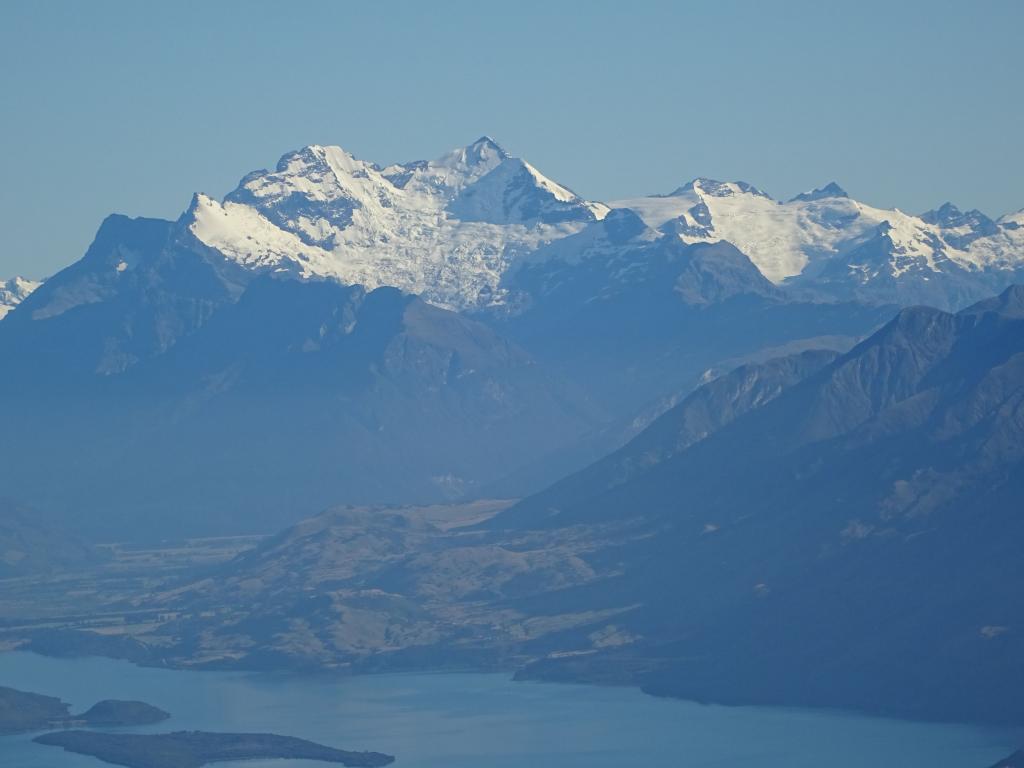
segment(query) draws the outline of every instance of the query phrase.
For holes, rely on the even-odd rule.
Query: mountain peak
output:
[[[737,181],[725,182],[705,177],[698,177],[670,193],[667,197],[682,196],[696,193],[721,198],[747,194],[770,199],[770,196],[750,183],[743,181]]]
[[[973,242],[980,238],[994,235],[999,232],[1000,226],[986,215],[976,209],[964,212],[949,201],[937,208],[920,215],[921,220],[943,230],[941,237],[949,245],[960,250],[967,250]]]
[[[500,156],[503,160],[511,156],[498,142],[488,135],[483,135],[465,148],[467,159],[471,158],[479,162],[484,159],[493,155]]]
[[[965,225],[976,225],[980,223],[992,223],[990,218],[976,208],[965,212],[960,210],[955,204],[947,201],[937,208],[921,214],[920,218],[928,223],[947,228],[957,227]]]
[[[430,164],[440,167],[474,169],[483,167],[489,169],[495,167],[512,156],[490,136],[485,135],[470,144],[453,150]]]
[[[835,182],[833,181],[820,188],[817,188],[794,196],[789,202],[800,201],[807,202],[830,198],[845,198],[849,197],[846,191]]]
[[[520,224],[533,221],[549,224],[573,221],[584,222],[603,218],[608,209],[604,206],[586,201],[567,188],[548,178],[522,158],[508,157],[473,184],[468,186],[447,207],[448,211],[464,221],[475,221],[496,224]]]
[[[955,216],[960,215],[961,211],[956,205],[949,201],[946,201],[936,210],[928,212],[940,216]]]
[[[193,219],[200,208],[205,205],[209,205],[215,201],[208,195],[202,192],[194,192],[189,204],[179,219],[188,220]]]
[[[647,226],[641,217],[635,212],[627,208],[611,209],[600,222],[610,242],[617,244],[623,244],[647,231]]]
[[[324,164],[327,153],[327,147],[319,144],[310,144],[289,152],[281,156],[275,167],[276,173],[284,173],[294,169],[298,164],[311,165]],[[331,147],[341,153],[345,152],[339,147]],[[257,171],[256,173],[266,173]]]

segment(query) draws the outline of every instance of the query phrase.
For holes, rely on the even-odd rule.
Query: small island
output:
[[[358,768],[374,768],[392,763],[395,757],[381,753],[345,751],[297,738],[270,734],[241,734],[186,731],[163,734],[125,734],[73,730],[45,734],[33,740],[39,744],[62,747],[65,751],[92,756],[106,762],[130,768],[199,768],[210,763],[254,759],[277,759],[284,758],[322,761]]]
[[[58,698],[16,690],[12,688],[0,687],[0,734],[39,730],[61,727],[85,726],[94,727],[115,727],[153,724],[169,718],[168,713],[154,706],[138,701],[106,700],[99,702],[84,713],[72,715],[69,705]]]
[[[149,725],[168,719],[171,715],[163,710],[141,701],[104,700],[99,702],[81,715],[73,716],[73,720],[82,722],[91,727],[107,727],[141,725]]]

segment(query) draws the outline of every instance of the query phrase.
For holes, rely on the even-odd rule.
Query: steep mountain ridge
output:
[[[567,504],[581,504],[635,478],[712,435],[745,413],[764,405],[787,389],[816,372],[836,359],[840,353],[827,350],[812,350],[758,364],[743,365],[697,388],[679,403],[668,410],[622,448],[521,502],[516,508],[517,525],[526,526],[538,524]],[[495,520],[495,525],[505,525],[505,518]]]
[[[14,372],[22,389],[13,391],[30,396],[35,387],[61,384],[53,378],[58,374],[78,378],[92,374],[109,375],[125,371],[140,361],[169,350],[180,338],[198,329],[218,308],[237,300],[254,274],[215,254],[173,223],[155,219],[131,219],[117,215],[106,218],[84,257],[50,279],[24,301],[0,326],[0,347],[20,361]]]
[[[654,692],[718,701],[854,707],[915,717],[1020,722],[1024,708],[1018,689],[1002,684],[1024,670],[1019,559],[1010,554],[1024,532],[1019,502],[1024,488],[1024,327],[1020,310],[1024,288],[1016,287],[955,315],[928,308],[910,308],[856,348],[686,449],[647,464],[594,494],[589,484],[564,483],[521,503],[489,522],[492,529],[551,528],[630,522],[639,535],[613,554],[623,576],[572,593],[576,606],[642,603],[634,613],[616,618],[618,628],[638,639],[628,647],[579,655],[596,626],[564,638],[563,653],[540,662],[527,674],[559,680],[623,675]],[[654,440],[654,426],[618,454],[648,456],[641,448]],[[606,465],[584,471],[596,477]]]
[[[788,460],[803,461],[805,449],[815,456],[826,445],[832,450],[852,449],[906,430],[921,428],[933,419],[949,420],[954,412],[969,418],[971,397],[985,395],[1013,397],[1013,389],[984,390],[983,384],[994,386],[987,377],[1014,376],[1017,356],[1022,350],[1021,307],[1024,287],[1014,285],[999,296],[953,314],[927,307],[913,307],[903,310],[883,328],[800,383],[783,388],[776,397],[754,409],[692,451],[663,451],[668,458],[652,464],[660,482],[675,482],[669,465],[687,466],[706,450],[725,455],[743,445],[735,457],[765,456],[759,465]],[[668,412],[621,451],[619,455],[647,455],[656,435],[664,443],[686,416],[690,398]],[[705,386],[691,396],[704,398],[746,372],[743,368]],[[955,430],[948,422],[939,433],[946,440],[971,431],[967,426]],[[598,513],[590,499],[579,505],[578,514],[587,517]],[[722,461],[714,474],[736,472],[737,460]],[[508,518],[533,505],[529,498],[505,514]],[[970,415],[971,426],[981,419],[993,419],[989,411]],[[807,354],[805,361],[827,360],[829,353]],[[1004,424],[990,423],[992,428],[1017,428],[1015,420]],[[798,357],[773,363],[791,365],[802,359]],[[701,466],[712,464],[709,453]],[[907,457],[911,461],[922,461],[922,457]],[[574,508],[571,502],[560,514]],[[712,483],[709,476],[700,483]]]

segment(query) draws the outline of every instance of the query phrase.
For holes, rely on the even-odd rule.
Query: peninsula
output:
[[[393,763],[395,757],[377,752],[360,752],[341,750],[298,738],[269,734],[214,733],[198,731],[183,731],[164,734],[129,734],[71,730],[45,734],[33,739],[39,744],[62,747],[65,751],[92,756],[109,763],[130,768],[199,768],[210,763],[254,759],[291,759],[316,760],[357,768],[375,768]]]

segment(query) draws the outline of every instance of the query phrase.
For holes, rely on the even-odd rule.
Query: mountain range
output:
[[[1012,282],[1022,275],[1021,253],[1024,246],[1024,211],[993,220],[977,210],[963,212],[950,202],[916,217],[898,210],[881,210],[852,199],[834,182],[782,203],[747,183],[697,179],[667,195],[620,201],[612,205],[636,210],[650,226],[678,235],[684,242],[728,241],[740,248],[769,280],[813,295],[902,304],[924,304],[954,310],[1005,287],[1007,275]]]
[[[0,323],[0,395],[10,407],[0,442],[0,486],[12,496],[50,509],[83,533],[270,531],[331,504],[427,503],[489,495],[524,496],[620,447],[694,387],[741,364],[812,349],[844,352],[906,305],[923,301],[951,310],[1001,289],[1019,277],[1024,255],[1021,213],[995,220],[947,205],[918,217],[858,204],[834,184],[780,203],[748,184],[698,179],[667,195],[603,203],[586,200],[485,137],[434,160],[382,166],[357,159],[338,147],[313,145],[284,155],[274,169],[251,172],[221,201],[198,193],[177,221],[109,216],[83,258],[40,284],[9,280],[1,297],[8,314]]]
[[[585,200],[485,136],[438,159],[382,166],[356,158],[338,146],[311,145],[283,156],[274,170],[252,171],[221,201],[198,193],[176,226],[229,261],[252,271],[282,273],[301,278],[328,278],[347,284],[396,287],[443,307],[462,310],[501,306],[513,309],[524,296],[507,279],[526,263],[599,257],[609,249],[575,243],[565,252],[547,247],[605,218],[613,209],[636,212],[648,230],[633,223],[617,226],[618,240],[675,235],[686,243],[727,241],[739,249],[772,284],[798,287],[818,296],[851,297],[886,303],[925,303],[953,310],[1005,286],[1009,275],[1019,275],[1024,257],[1024,210],[994,220],[977,210],[962,211],[950,202],[920,215],[881,209],[853,200],[835,181],[787,201],[777,201],[751,184],[698,178],[666,194],[601,203]],[[4,304],[11,309],[38,285],[34,282],[11,280],[0,291]],[[127,256],[107,266],[120,273],[135,268],[135,259]]]

